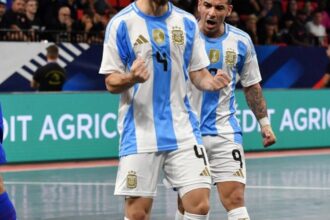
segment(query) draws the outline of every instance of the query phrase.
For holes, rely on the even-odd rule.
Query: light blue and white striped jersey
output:
[[[116,15],[109,23],[106,30],[101,67],[99,72],[104,75],[116,71],[124,74],[128,72],[137,56],[141,56],[145,61],[147,68],[151,74],[149,79],[145,83],[136,84],[128,90],[122,93],[119,107],[118,128],[120,135],[120,151],[118,155],[122,156],[139,153],[174,150],[180,147],[191,147],[196,144],[202,144],[197,116],[193,112],[187,94],[187,82],[189,78],[189,72],[199,70],[208,66],[209,62],[205,49],[204,42],[201,38],[197,22],[193,16],[168,3],[169,9],[164,15],[156,17],[147,15],[140,11],[136,3],[132,3]]]
[[[217,69],[222,69],[229,74],[232,80],[228,86],[220,90],[220,92],[202,92],[198,90],[192,85],[190,86],[191,92],[189,96],[193,107],[197,112],[200,117],[201,129],[202,135],[220,135],[241,144],[242,142],[242,132],[238,121],[235,115],[236,110],[235,93],[234,94],[238,74],[243,87],[248,87],[261,81],[261,77],[254,47],[248,34],[237,28],[228,24],[225,24],[225,32],[220,38],[209,38],[201,34],[205,41],[205,47],[211,63],[208,68],[213,75],[217,73]]]

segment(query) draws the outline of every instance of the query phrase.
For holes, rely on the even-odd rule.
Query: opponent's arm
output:
[[[262,89],[259,83],[253,85],[252,86],[246,87],[244,89],[245,96],[249,107],[254,114],[257,119],[258,120],[261,127],[261,131],[263,139],[263,143],[264,147],[268,147],[276,142],[276,138],[272,130],[269,119],[268,119],[266,102],[264,98],[262,93]]]
[[[230,77],[224,71],[220,70],[218,70],[217,74],[213,77],[206,68],[197,71],[193,71],[188,74],[190,74],[190,78],[193,84],[200,90],[212,91],[216,91],[227,86],[230,82]]]
[[[113,72],[107,75],[105,79],[105,82],[107,90],[112,93],[120,93],[130,88],[136,83],[142,83],[149,79],[150,74],[147,70],[144,60],[139,57],[133,62],[130,73],[125,74],[117,72]]]

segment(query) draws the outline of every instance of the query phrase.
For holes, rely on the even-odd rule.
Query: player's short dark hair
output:
[[[47,52],[47,56],[54,59],[58,57],[58,47],[54,44],[51,45],[46,48]]]
[[[228,4],[232,4],[232,0],[227,0]]]

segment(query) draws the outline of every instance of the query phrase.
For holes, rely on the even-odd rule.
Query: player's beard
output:
[[[157,5],[162,6],[166,5],[168,2],[168,0],[153,0]]]

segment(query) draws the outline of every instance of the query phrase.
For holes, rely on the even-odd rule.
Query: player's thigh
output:
[[[230,181],[234,181],[246,184],[246,166],[244,152],[242,145],[235,142],[219,136],[204,136],[203,140],[207,153],[209,161],[211,171],[212,175],[212,180],[214,183]]]
[[[205,150],[203,146],[199,145],[200,146],[195,145],[195,146],[184,147],[174,151],[169,152],[165,160],[164,165],[164,169],[165,177],[172,187],[176,188],[178,190],[180,197],[193,190],[203,188],[210,189],[211,178],[210,177],[210,172],[207,158]]]
[[[164,153],[144,153],[142,154],[137,154],[125,156],[120,158],[119,163],[116,182],[115,191],[115,195],[120,195],[132,197],[145,197],[150,198],[156,196],[157,185],[159,174],[164,161]]]

